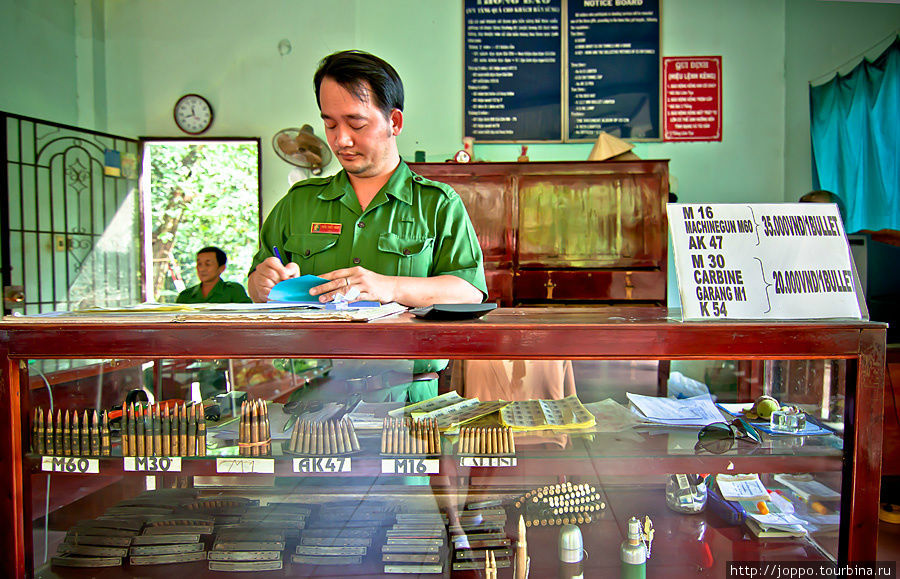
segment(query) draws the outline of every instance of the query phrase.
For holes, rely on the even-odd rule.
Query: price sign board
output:
[[[684,320],[737,319],[792,319],[861,318],[866,315],[843,225],[836,204],[797,203],[790,204],[669,204],[667,208],[675,258],[676,271]]]

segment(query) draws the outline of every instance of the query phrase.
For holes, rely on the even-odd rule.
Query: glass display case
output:
[[[853,321],[692,323],[652,308],[497,309],[479,320],[427,321],[406,313],[366,323],[293,321],[289,316],[194,316],[187,314],[6,318],[0,326],[0,422],[3,530],[4,576],[77,577],[161,576],[173,572],[212,577],[228,571],[255,571],[261,576],[369,577],[398,573],[482,577],[486,559],[495,563],[500,577],[518,577],[517,561],[529,561],[529,577],[614,576],[620,572],[622,547],[632,516],[653,533],[647,572],[667,576],[724,576],[729,561],[860,561],[875,560],[880,465],[885,324]],[[659,416],[634,396],[688,396],[708,390],[717,404],[712,427],[702,428],[702,410],[678,410],[673,425],[651,424]],[[774,434],[766,421],[740,411],[764,394],[797,408],[814,432]],[[730,502],[724,481],[737,474],[757,475],[769,497]],[[786,529],[753,523],[764,511],[794,513],[804,524]],[[658,380],[660,362],[672,371],[667,383]],[[646,410],[642,420],[628,407],[629,402]],[[410,409],[407,396],[428,401]]]

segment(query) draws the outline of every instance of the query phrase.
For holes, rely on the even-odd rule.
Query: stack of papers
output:
[[[723,415],[716,407],[710,395],[706,394],[684,399],[674,399],[662,397],[655,397],[626,393],[632,410],[639,418],[651,423],[670,426],[693,427],[704,426],[716,422],[723,422]]]
[[[716,483],[718,487],[720,495],[726,500],[735,501],[750,501],[769,500],[769,493],[759,478],[758,474],[742,474],[732,475],[720,474],[716,476]]]
[[[840,493],[815,480],[811,474],[786,474],[783,473],[774,475],[774,479],[795,493],[802,501],[840,500]]]
[[[748,529],[758,537],[801,537],[807,535],[804,521],[788,511],[793,510],[782,506],[789,506],[789,502],[782,500],[773,500],[757,474],[742,474],[732,475],[718,474],[715,479],[719,492],[724,499],[738,502],[746,513],[747,517],[746,522]],[[765,514],[761,513],[759,503],[765,503]]]
[[[389,412],[389,416],[396,417],[407,415],[416,419],[429,418],[436,419],[439,428],[449,434],[456,433],[461,425],[500,410],[509,403],[505,401],[493,401],[483,402],[476,398],[464,398],[454,391]]]
[[[771,537],[802,537],[807,535],[808,533],[804,525],[804,521],[792,514],[771,511],[765,515],[753,512],[748,509],[747,527],[758,537],[764,538]]]

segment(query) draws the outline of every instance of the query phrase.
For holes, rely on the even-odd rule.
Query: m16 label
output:
[[[427,474],[439,474],[440,470],[439,465],[439,459],[415,458],[391,458],[387,459],[382,459],[382,474],[424,475]]]
[[[352,466],[351,458],[346,457],[306,457],[302,458],[293,458],[293,471],[296,473],[326,473],[351,472]]]
[[[274,459],[251,458],[228,458],[218,457],[216,461],[217,474],[274,474]]]
[[[123,470],[131,472],[181,472],[182,468],[181,457],[124,457],[124,463]]]
[[[79,474],[99,474],[99,459],[79,457],[60,457],[44,456],[42,459],[42,471]]]

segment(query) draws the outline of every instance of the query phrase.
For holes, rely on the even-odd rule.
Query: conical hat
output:
[[[588,160],[597,161],[608,160],[628,152],[635,146],[633,144],[623,140],[604,132],[600,132],[589,156]],[[625,158],[638,158],[632,154]]]

